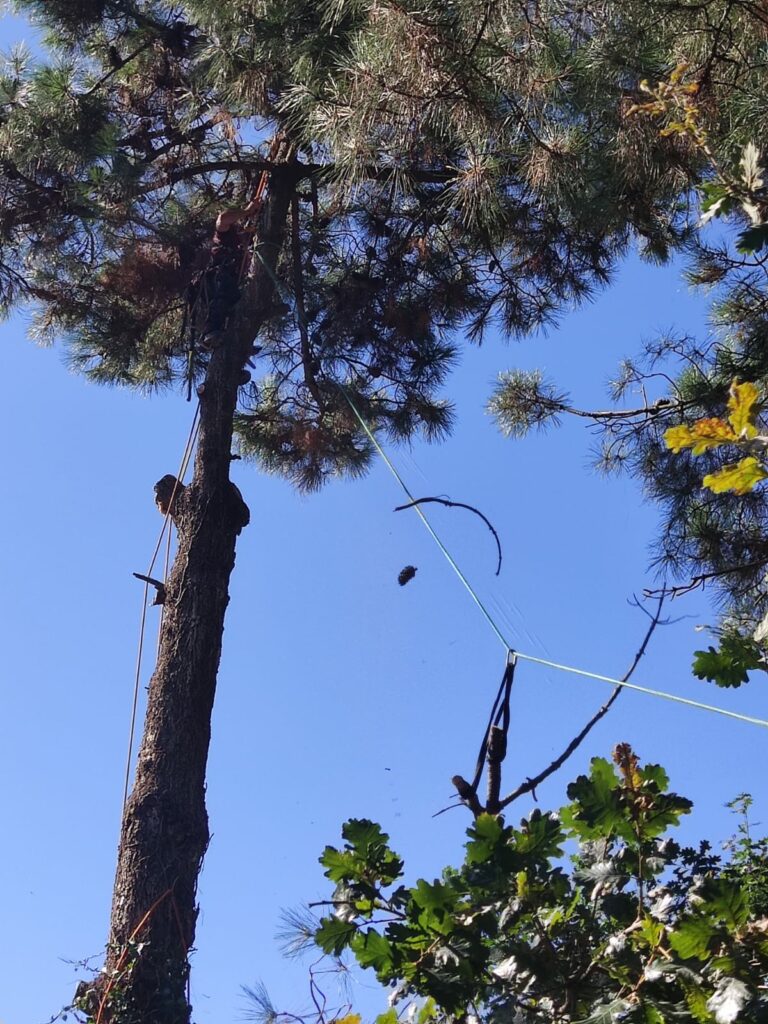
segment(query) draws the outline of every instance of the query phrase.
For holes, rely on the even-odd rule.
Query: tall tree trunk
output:
[[[240,303],[224,344],[212,353],[200,401],[200,429],[192,482],[175,499],[172,515],[178,534],[178,549],[168,581],[157,666],[150,682],[144,732],[137,762],[135,784],[124,810],[114,891],[106,966],[84,1003],[92,1017],[123,1024],[188,1024],[191,1009],[187,1000],[188,953],[193,945],[197,913],[196,886],[209,835],[204,795],[211,720],[231,573],[234,567],[236,538],[248,520],[248,510],[229,479],[233,422],[241,373],[261,324],[269,316],[273,300],[273,280],[260,262]],[[274,270],[283,239],[287,213],[294,184],[292,168],[286,166],[273,173],[259,234],[261,258]]]

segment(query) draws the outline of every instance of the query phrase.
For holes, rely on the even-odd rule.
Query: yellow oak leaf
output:
[[[735,379],[730,389],[730,396],[728,401],[729,421],[738,438],[754,438],[757,434],[757,428],[754,423],[758,410],[758,405],[759,392],[754,383],[746,382],[740,385]]]
[[[362,1018],[360,1014],[352,1013],[341,1018],[337,1018],[334,1022],[334,1024],[361,1024]]]
[[[669,428],[665,431],[664,438],[666,444],[669,449],[676,453],[685,448],[691,448],[694,455],[698,455],[710,448],[726,443],[737,441],[739,437],[728,423],[718,418],[700,419],[691,426],[683,424]]]
[[[754,456],[750,456],[737,463],[726,466],[715,473],[707,474],[703,479],[703,485],[716,493],[721,493],[729,491],[739,495],[745,494],[753,489],[759,481],[768,478],[768,471]]]

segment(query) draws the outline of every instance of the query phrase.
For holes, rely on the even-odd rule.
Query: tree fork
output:
[[[137,760],[135,782],[123,814],[105,970],[77,1001],[100,1024],[188,1024],[191,1010],[187,997],[188,955],[194,941],[197,912],[195,888],[210,836],[204,794],[211,719],[231,572],[234,568],[236,539],[248,519],[248,511],[228,475],[239,379],[260,328],[270,314],[274,289],[273,277],[284,236],[286,218],[298,174],[288,163],[273,170],[258,235],[261,260],[257,264],[231,322],[224,345],[212,352],[201,397],[199,438],[192,481],[175,504],[172,515],[178,532],[178,549],[166,586],[166,602],[157,664],[150,682],[143,738]]]

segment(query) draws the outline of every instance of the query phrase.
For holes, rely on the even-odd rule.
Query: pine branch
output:
[[[121,70],[133,61],[138,56],[154,45],[155,39],[150,39],[132,52],[124,58],[120,58],[118,62],[95,83],[86,91],[81,95],[89,97]]]
[[[762,568],[768,564],[768,559],[759,559],[742,565],[730,566],[725,569],[701,573],[692,577],[688,583],[670,587],[664,587],[653,589],[646,589],[642,592],[644,597],[649,598],[669,597],[672,599],[689,593],[699,588],[703,588],[707,581]]]
[[[262,159],[227,159],[192,164],[175,169],[166,175],[163,185],[191,179],[202,175],[224,171],[246,170],[252,172],[266,171],[272,173],[277,170],[284,171],[287,166],[291,167],[297,181],[333,174],[338,168],[334,163],[322,164],[309,164],[296,160],[289,165]],[[360,176],[368,181],[389,182],[398,174],[404,174],[413,181],[423,184],[450,184],[456,180],[459,172],[451,170],[430,170],[415,168],[404,169],[368,165],[360,169]]]

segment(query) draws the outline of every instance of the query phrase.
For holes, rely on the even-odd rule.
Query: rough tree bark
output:
[[[200,429],[192,481],[175,500],[172,516],[178,532],[178,549],[169,578],[158,659],[150,684],[143,737],[138,757],[134,786],[124,810],[105,968],[81,1003],[100,1024],[188,1024],[191,1010],[187,998],[188,954],[195,938],[197,880],[209,838],[205,796],[205,780],[212,714],[230,576],[234,567],[236,539],[250,515],[229,478],[233,424],[239,379],[259,330],[270,313],[274,298],[272,277],[259,262],[240,303],[224,344],[212,353],[200,399]],[[258,234],[262,259],[274,270],[283,241],[287,215],[297,176],[296,168],[287,164],[273,171]]]

